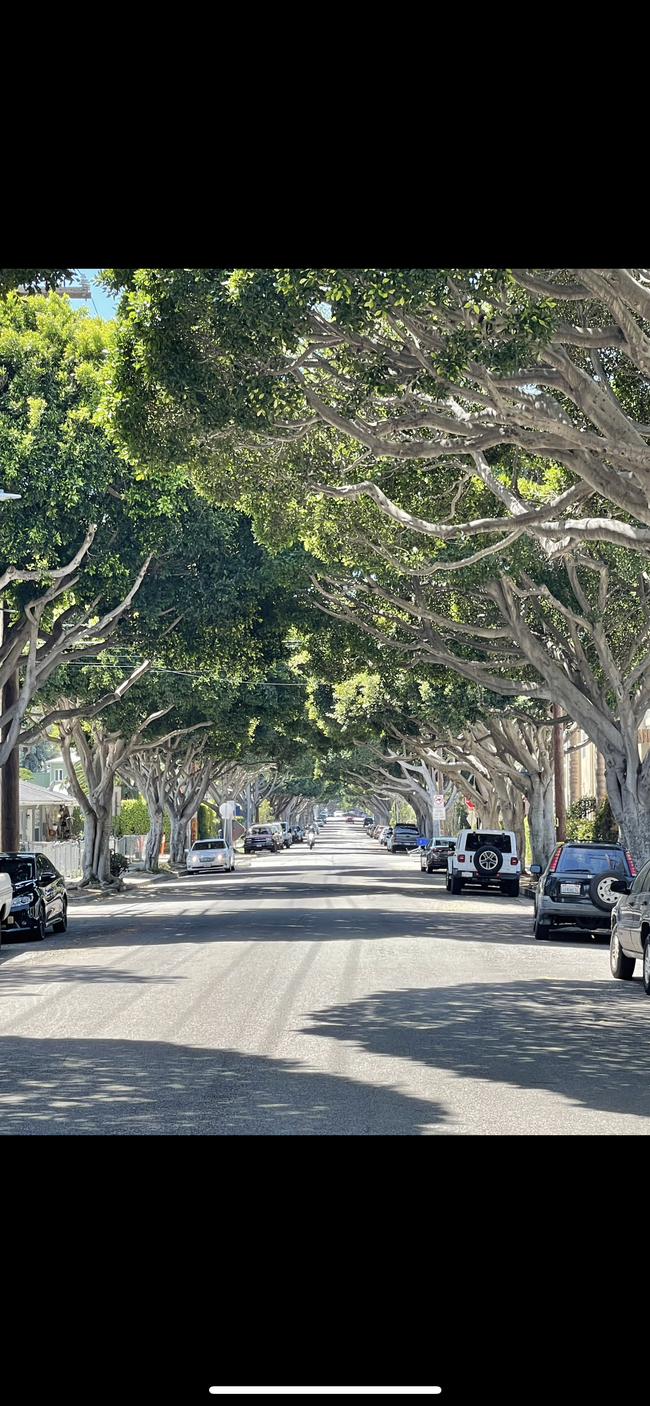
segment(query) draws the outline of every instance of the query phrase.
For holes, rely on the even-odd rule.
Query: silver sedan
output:
[[[235,867],[235,859],[234,848],[223,839],[198,839],[187,853],[187,873],[194,873],[205,870],[232,872]]]

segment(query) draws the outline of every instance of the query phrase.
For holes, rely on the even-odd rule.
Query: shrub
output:
[[[116,876],[129,867],[130,861],[123,855],[117,852],[111,852],[110,857],[110,871],[111,875]]]
[[[595,797],[591,796],[580,797],[568,807],[566,815],[566,834],[568,840],[588,842],[594,838],[594,829],[595,817],[598,803]]]
[[[610,843],[619,843],[619,828],[614,818],[608,798],[606,796],[600,803],[597,808],[593,825],[593,839]]]

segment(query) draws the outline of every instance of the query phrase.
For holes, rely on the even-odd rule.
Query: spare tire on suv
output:
[[[613,872],[608,873],[600,872],[592,876],[589,886],[589,897],[594,906],[602,911],[611,913],[619,897],[618,893],[611,893],[611,882],[619,876]]]
[[[488,843],[477,849],[474,855],[474,861],[475,867],[478,873],[488,879],[494,878],[501,869],[503,864],[503,854],[496,848]]]

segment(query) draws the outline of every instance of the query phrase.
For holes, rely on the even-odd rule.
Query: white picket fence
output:
[[[44,854],[51,859],[56,869],[67,879],[80,878],[83,872],[83,838],[67,841],[51,841],[35,842],[34,847],[36,852]],[[116,848],[118,852],[134,863],[144,860],[147,839],[146,835],[130,835],[111,839],[111,849]]]
[[[71,879],[81,877],[83,870],[82,860],[83,854],[83,841],[75,839],[68,841],[51,841],[35,842],[34,848],[37,853],[42,853],[51,859],[56,869],[66,878]]]

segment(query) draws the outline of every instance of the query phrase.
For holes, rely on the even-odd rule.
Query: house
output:
[[[607,795],[604,759],[593,744],[581,730],[567,726],[564,736],[564,786],[567,807],[584,796],[594,796],[599,802]],[[642,761],[650,745],[650,709],[643,718],[642,726],[638,731],[639,755]]]
[[[69,839],[72,831],[72,812],[76,803],[62,791],[58,791],[21,779],[19,783],[19,817],[21,846],[28,849],[36,843],[54,839]]]
[[[42,787],[54,787],[59,786],[66,787],[68,775],[62,755],[56,755],[45,762],[41,771],[32,774],[33,783]]]

